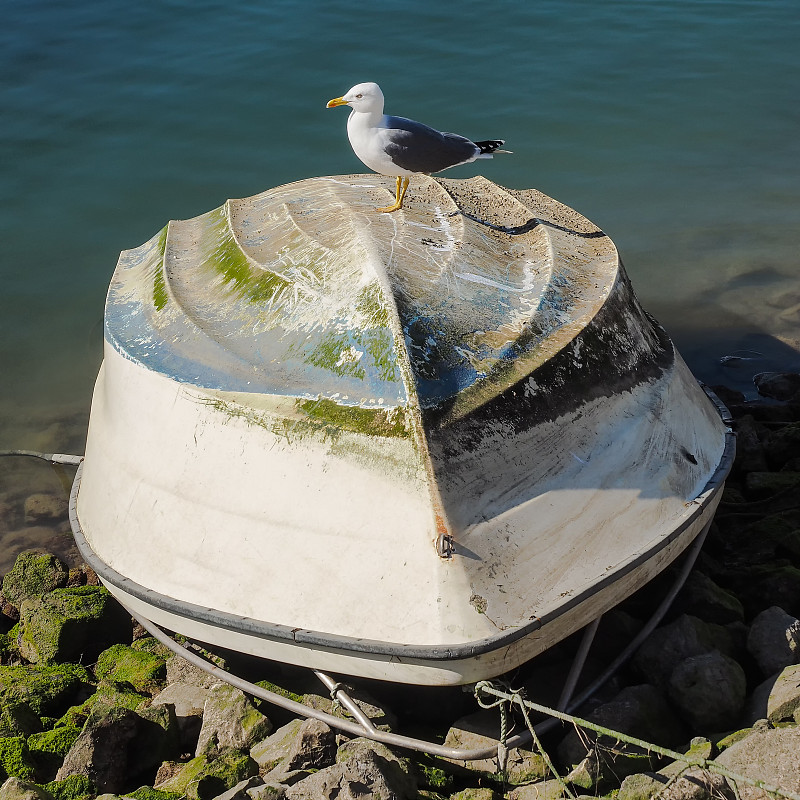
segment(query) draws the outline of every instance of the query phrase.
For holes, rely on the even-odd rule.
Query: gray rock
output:
[[[333,765],[337,759],[336,734],[323,722],[310,718],[303,720],[295,720],[275,734],[275,739],[271,737],[251,750],[251,755],[259,764],[259,769],[265,781],[290,785],[296,783],[306,777],[309,770],[324,768]]]
[[[498,800],[499,796],[493,789],[486,787],[481,787],[477,788],[468,788],[451,795],[449,800]]]
[[[496,746],[500,735],[498,715],[492,711],[480,711],[457,720],[449,730],[445,740],[445,747],[469,750]],[[507,783],[517,785],[543,779],[548,771],[541,754],[520,748],[509,750],[506,766]],[[447,760],[464,771],[495,774],[499,771],[499,765],[496,756],[487,759],[472,761]]]
[[[772,724],[793,719],[800,707],[800,665],[794,665],[785,668],[777,677],[768,696],[766,717]]]
[[[264,783],[259,776],[252,776],[241,781],[231,788],[221,794],[216,796],[213,800],[251,800],[251,796],[248,793],[250,789],[263,787]]]
[[[54,800],[53,796],[42,787],[15,777],[8,777],[0,788],[0,800]]]
[[[383,800],[411,800],[416,794],[417,786],[409,771],[407,764],[383,745],[364,739],[354,739],[344,744],[339,750],[338,763],[315,773],[288,788],[285,797],[289,800],[318,800],[322,798],[335,797],[339,800],[362,800],[367,797],[379,797]]]
[[[397,729],[397,717],[388,709],[381,706],[376,699],[363,690],[347,687],[348,694],[377,729],[385,731],[392,731]],[[308,707],[323,711],[339,718],[352,719],[350,713],[341,705],[333,702],[330,698],[315,694],[304,694],[301,702]]]
[[[649,683],[665,687],[674,668],[687,658],[719,649],[712,630],[708,624],[697,618],[689,615],[682,615],[670,624],[657,628],[645,641],[635,655],[632,663],[637,672]]]
[[[128,774],[128,752],[139,731],[137,715],[131,710],[119,707],[110,710],[108,714],[101,717],[87,720],[86,726],[67,754],[55,778],[60,781],[72,775],[86,775],[101,792],[119,793],[129,785]]]
[[[259,764],[259,771],[262,776],[267,774],[280,765],[288,756],[293,744],[299,733],[304,720],[294,719],[287,724],[278,729],[267,738],[251,747],[250,756]]]
[[[601,747],[592,747],[585,756],[564,778],[568,783],[595,795],[617,784],[626,776],[655,769],[657,757],[623,743],[605,744]]]
[[[178,655],[174,655],[166,660],[166,676],[167,684],[180,683],[208,689],[221,682],[220,678],[209,673]]]
[[[652,685],[644,684],[625,688],[610,701],[599,706],[586,716],[587,720],[626,734],[662,745],[671,745],[683,736],[682,727],[669,707],[662,693]],[[558,746],[558,755],[562,762],[571,766],[579,764],[587,755],[598,737],[590,731],[577,732],[572,729]],[[615,739],[604,736],[599,741],[605,747],[614,747]]]
[[[131,780],[143,773],[153,769],[170,755],[169,748],[173,740],[165,728],[169,723],[169,710],[163,709],[149,713],[154,719],[147,719],[124,707],[111,707],[91,714],[80,734],[68,752],[56,776],[57,781],[73,775],[86,775],[101,792],[118,793],[130,785]]]
[[[151,706],[173,705],[181,740],[184,751],[190,752],[195,750],[202,724],[203,711],[210,689],[187,683],[171,683],[152,700]]]
[[[617,800],[648,800],[656,795],[663,789],[666,779],[649,773],[640,773],[627,776],[623,781],[617,795]]]
[[[746,677],[743,669],[737,662],[718,651],[688,657],[674,668],[669,680],[669,697],[674,707],[692,729],[711,731],[725,730],[735,724],[743,708],[746,694]]]
[[[770,676],[800,661],[800,621],[777,606],[773,606],[759,613],[752,621],[747,639],[747,649],[756,661],[764,677]]]
[[[241,690],[226,683],[219,683],[211,688],[205,702],[201,728],[196,748],[195,756],[228,748],[249,750],[252,745],[262,740],[271,733],[273,726],[270,720],[258,710]]]
[[[682,772],[679,777],[664,785],[658,795],[659,800],[734,800],[735,796],[733,791],[725,778],[717,773],[695,767]]]
[[[762,372],[753,376],[753,381],[759,394],[770,398],[785,401],[790,400],[800,392],[800,374],[788,372]]]
[[[732,771],[753,779],[761,779],[767,783],[795,793],[800,792],[800,727],[788,727],[756,731],[745,739],[729,746],[715,761]],[[739,790],[742,800],[765,800],[769,796],[761,790],[740,784]]]
[[[246,793],[249,800],[284,800],[287,787],[281,784],[275,783],[262,783],[261,785],[248,789]]]

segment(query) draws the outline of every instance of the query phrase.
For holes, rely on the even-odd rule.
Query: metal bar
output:
[[[590,649],[602,617],[602,614],[585,627],[584,632],[579,649],[572,664],[570,671],[559,699],[556,708],[560,710],[565,710],[571,699],[587,658]]]

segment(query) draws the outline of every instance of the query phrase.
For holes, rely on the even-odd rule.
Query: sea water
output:
[[[145,242],[171,218],[186,218],[280,184],[318,175],[364,171],[345,139],[345,110],[325,110],[325,103],[359,81],[378,81],[387,97],[387,111],[479,139],[504,138],[513,154],[448,172],[453,179],[481,173],[506,187],[539,189],[582,212],[614,238],[641,301],[670,332],[697,376],[711,383],[727,383],[753,394],[752,374],[767,369],[800,367],[800,257],[800,6],[797,1],[623,0],[404,2],[237,2],[197,1],[73,3],[49,0],[4,3],[0,51],[0,446],[81,451],[93,381],[101,358],[103,300],[119,251]]]

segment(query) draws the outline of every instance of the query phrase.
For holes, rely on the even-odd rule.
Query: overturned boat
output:
[[[611,239],[578,213],[534,190],[508,190],[479,177],[464,181],[430,179],[396,215],[376,214],[373,208],[391,192],[390,178],[356,175],[305,180],[227,204],[192,220],[171,222],[147,244],[122,253],[110,286],[105,316],[105,354],[94,394],[85,459],[73,488],[72,523],[80,550],[112,593],[132,611],[176,632],[241,652],[328,671],[409,683],[462,684],[508,672],[596,618],[638,589],[676,558],[710,522],[733,457],[733,439],[722,407],[695,381],[662,328],[638,305]]]

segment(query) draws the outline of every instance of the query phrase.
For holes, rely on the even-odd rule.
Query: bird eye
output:
[[[362,99],[363,95],[362,94],[358,94],[357,96],[356,94],[356,99]]]

